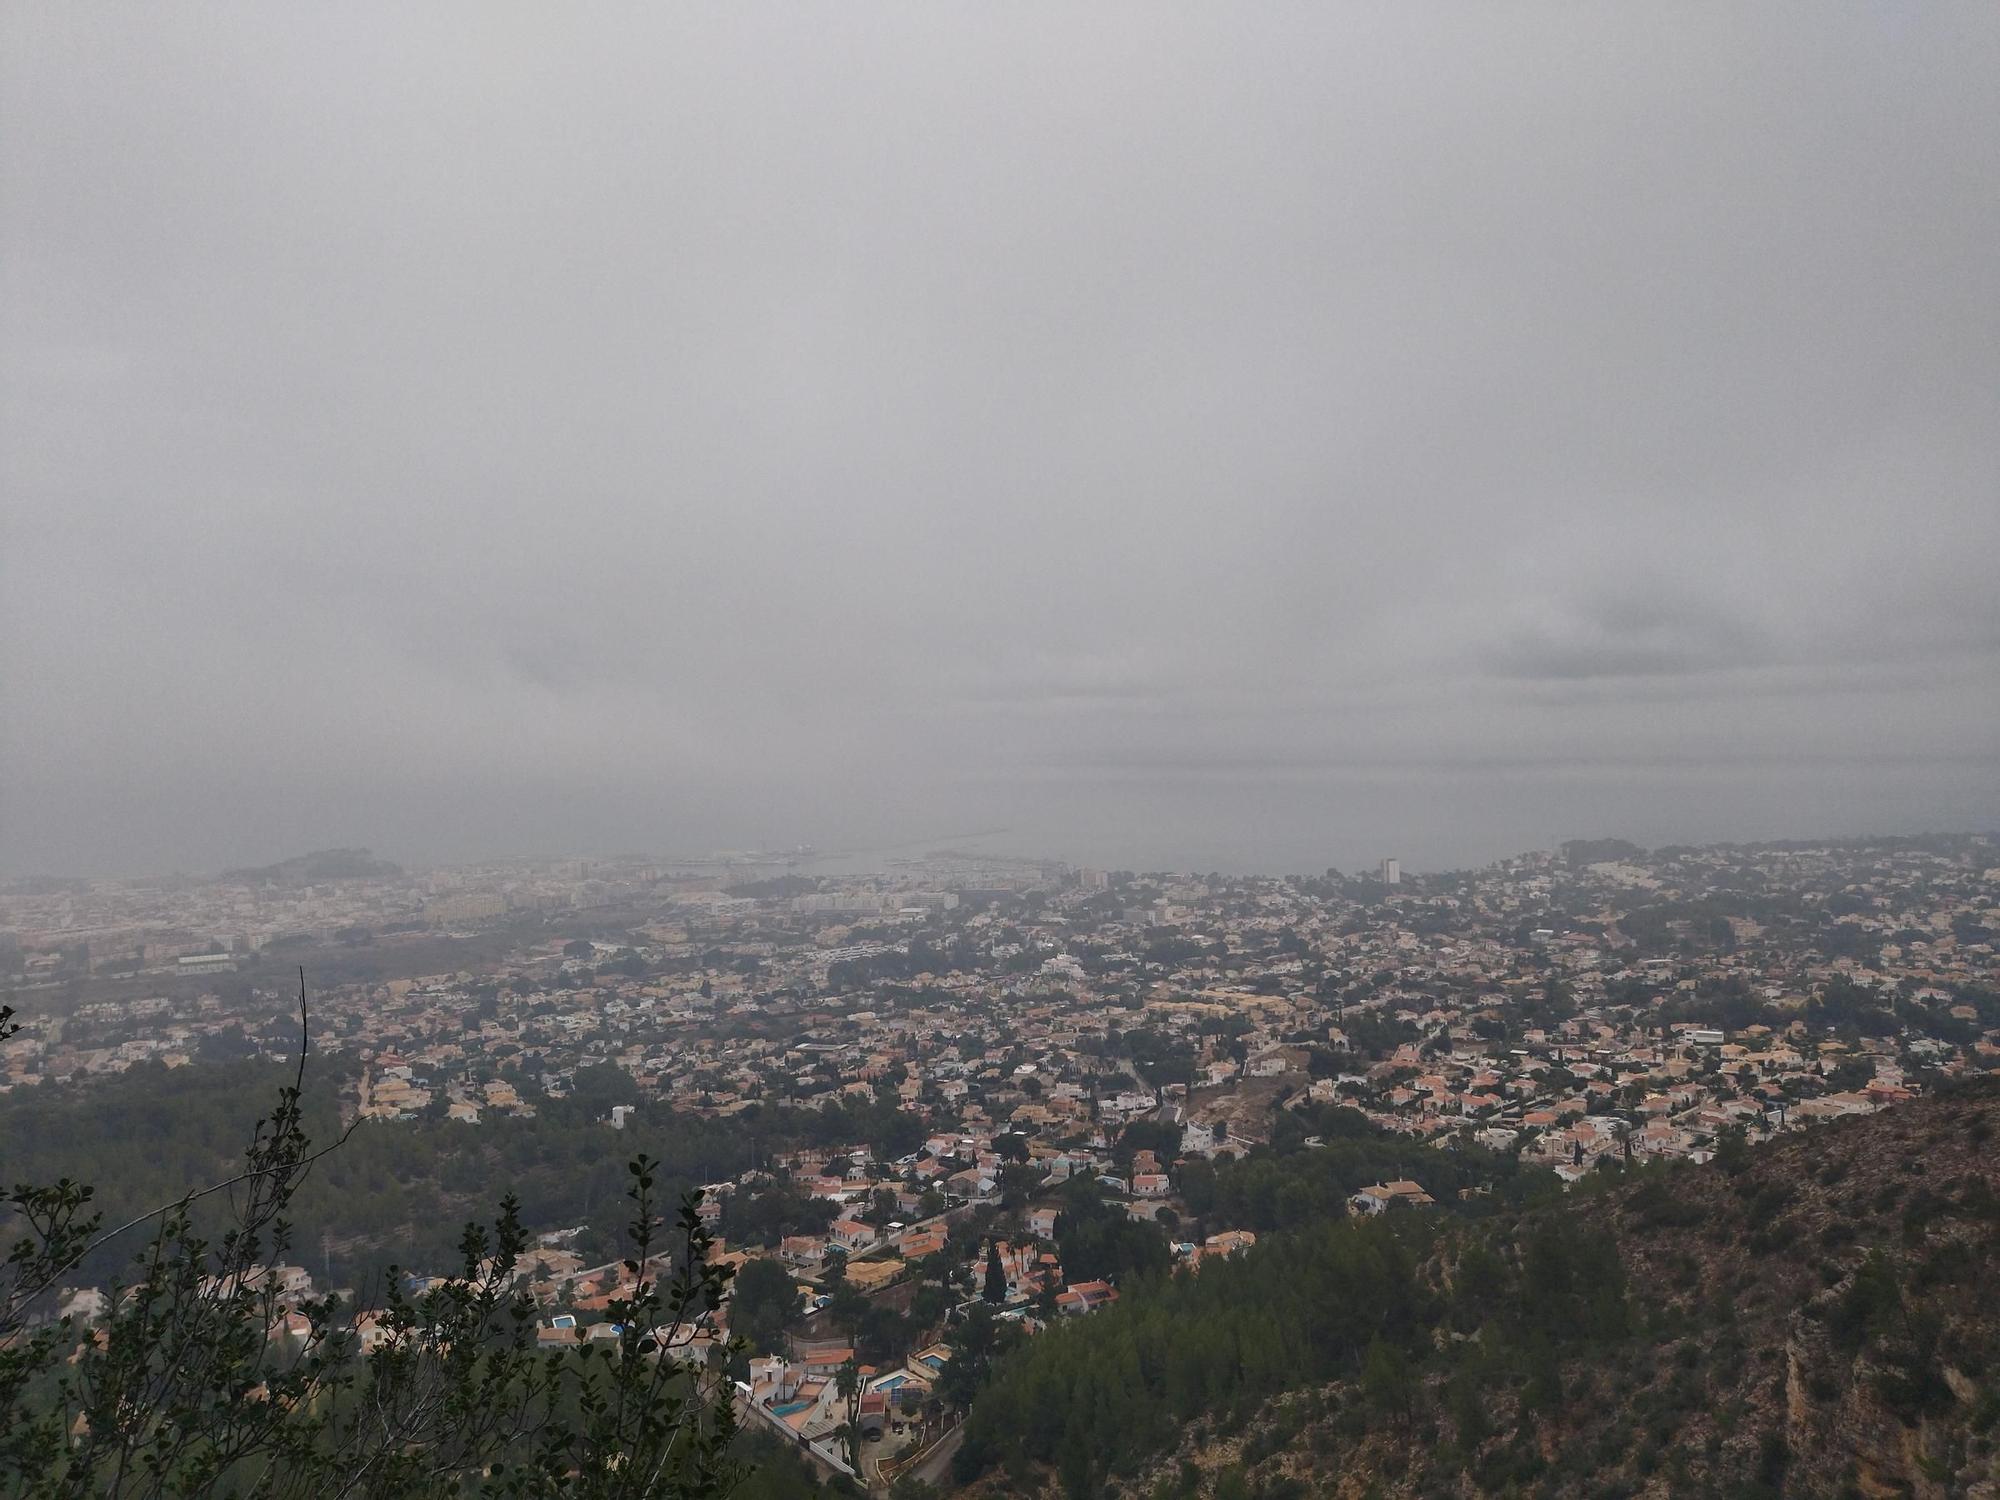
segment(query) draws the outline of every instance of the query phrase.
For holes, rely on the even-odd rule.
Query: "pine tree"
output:
[[[235,1493],[274,1498],[361,1493],[384,1500],[430,1500],[474,1484],[495,1500],[629,1496],[721,1500],[741,1476],[727,1452],[736,1430],[729,1380],[662,1356],[708,1333],[731,1273],[712,1262],[696,1193],[684,1199],[675,1236],[663,1237],[654,1163],[642,1156],[631,1162],[629,1291],[606,1309],[619,1334],[608,1344],[545,1352],[538,1348],[533,1304],[514,1284],[528,1240],[510,1195],[491,1230],[469,1224],[461,1240],[461,1271],[411,1298],[393,1271],[374,1323],[380,1341],[364,1352],[357,1308],[329,1295],[284,1308],[275,1274],[292,1243],[287,1211],[312,1166],[342,1141],[314,1149],[302,1125],[306,1048],[303,1025],[297,1076],[256,1130],[242,1173],[103,1234],[89,1188],[68,1181],[0,1193],[0,1208],[20,1229],[0,1267],[0,1493],[50,1497],[188,1497]],[[108,1314],[92,1330],[42,1316],[66,1275],[118,1234],[152,1226],[129,1285],[114,1289]],[[229,1228],[212,1241],[193,1227],[194,1202],[228,1192]],[[0,1006],[0,1042],[10,1033],[12,1012]]]

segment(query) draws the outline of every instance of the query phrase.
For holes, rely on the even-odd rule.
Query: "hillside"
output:
[[[1003,1366],[974,1409],[959,1475],[987,1493],[1261,1496],[1914,1496],[2000,1495],[1994,1446],[2000,1379],[2000,1087],[1985,1082],[1874,1115],[1825,1125],[1705,1166],[1665,1165],[1605,1175],[1552,1204],[1471,1224],[1420,1213],[1283,1234],[1193,1280],[1138,1286],[1112,1311],[1043,1335]]]
[[[374,880],[400,877],[403,872],[398,865],[375,858],[368,848],[339,848],[314,851],[260,867],[237,868],[224,871],[219,880],[224,883],[252,885],[273,885],[291,887],[345,880]]]

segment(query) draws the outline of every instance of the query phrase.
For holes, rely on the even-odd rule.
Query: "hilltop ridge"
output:
[[[313,851],[260,867],[247,867],[225,870],[218,878],[220,882],[235,884],[295,886],[339,880],[398,879],[404,874],[400,866],[374,857],[370,848],[356,847]]]

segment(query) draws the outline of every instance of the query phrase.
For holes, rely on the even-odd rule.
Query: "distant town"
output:
[[[410,873],[351,849],[211,878],[17,881],[0,886],[0,978],[21,1029],[0,1047],[0,1092],[78,1086],[137,1067],[296,1055],[296,969],[307,973],[315,1048],[348,1064],[340,1110],[368,1130],[529,1118],[613,1068],[637,1099],[603,1110],[604,1151],[619,1151],[636,1107],[759,1129],[776,1112],[871,1107],[901,1122],[883,1137],[802,1145],[776,1131],[745,1172],[704,1186],[700,1209],[727,1259],[782,1267],[780,1305],[740,1375],[745,1407],[829,1470],[885,1480],[940,1438],[952,1308],[975,1301],[1027,1330],[1116,1300],[1122,1258],[1063,1230],[1107,1211],[1182,1264],[1234,1253],[1286,1218],[1282,1201],[1253,1207],[1229,1169],[1358,1136],[1403,1144],[1416,1167],[1341,1188],[1349,1214],[1425,1211],[1536,1172],[1559,1184],[1652,1158],[1706,1159],[1829,1119],[1891,1108],[1951,1077],[2000,1068],[2000,840],[1970,837],[1644,849],[1616,840],[1582,841],[1470,871],[1419,875],[1389,856],[1364,873],[1279,877],[1136,873],[939,850],[864,874],[816,874],[813,851],[707,858],[526,861]],[[561,1224],[530,1224],[541,1245],[525,1274],[550,1343],[613,1336],[602,1315],[630,1273],[586,1263]],[[856,1366],[857,1296],[892,1300],[905,1322]]]

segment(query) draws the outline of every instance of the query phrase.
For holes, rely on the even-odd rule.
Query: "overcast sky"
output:
[[[1398,854],[1413,867],[1464,864],[1586,833],[1669,841],[2000,826],[2000,7],[1968,5],[1164,5],[106,6],[15,0],[0,19],[0,871],[202,870],[343,843],[418,862],[494,854],[899,843],[1004,828],[999,844],[1108,865],[1312,869]]]

